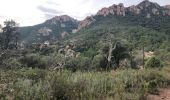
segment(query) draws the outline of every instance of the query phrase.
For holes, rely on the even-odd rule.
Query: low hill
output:
[[[57,39],[61,39],[67,36],[71,33],[75,31],[76,28],[77,30],[78,22],[78,21],[66,15],[62,15],[64,16],[57,16],[44,22],[44,23],[33,26],[26,27],[22,27],[21,26],[20,31],[22,38],[22,40],[27,43],[34,43],[47,41]]]

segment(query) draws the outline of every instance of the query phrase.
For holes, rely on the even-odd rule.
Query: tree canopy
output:
[[[17,50],[18,42],[19,38],[18,25],[15,21],[11,20],[7,21],[4,22],[4,27],[2,27],[2,33],[1,31],[0,36],[1,42],[0,40],[1,44],[1,49],[5,50],[8,49],[12,49],[16,48]]]

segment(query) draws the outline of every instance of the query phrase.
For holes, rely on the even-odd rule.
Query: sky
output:
[[[55,16],[64,15],[68,15],[78,20],[82,20],[86,17],[97,13],[97,11],[104,7],[108,7],[114,4],[124,3],[125,6],[128,6],[137,4],[143,0],[0,0],[0,24],[4,23],[3,22],[3,21],[12,19],[16,21],[21,26],[29,26],[37,24],[42,23],[46,20],[51,18]],[[150,0],[150,1],[159,3],[161,5],[166,5],[170,4],[170,0]]]

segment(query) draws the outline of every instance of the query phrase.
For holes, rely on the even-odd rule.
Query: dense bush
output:
[[[10,70],[6,71],[0,70],[0,99],[4,100],[5,99],[17,99],[28,100],[32,99],[45,100],[53,99],[51,100],[61,100],[65,99],[74,100],[78,99],[95,100],[101,99],[122,100],[131,100],[133,99],[138,100],[142,98],[146,92],[149,92],[154,93],[158,87],[165,85],[170,79],[169,75],[168,77],[169,72],[167,69],[160,71],[156,69],[140,70],[123,70],[107,72],[77,72],[73,73],[65,70],[61,72],[59,71],[51,71],[36,69],[24,69],[20,70],[16,70],[14,71]]]
[[[38,54],[29,54],[25,55],[25,56],[20,59],[22,60],[20,60],[23,65],[27,67],[38,68],[46,68],[47,66],[47,61],[49,60],[45,60],[42,58],[43,57]]]
[[[145,65],[146,68],[158,68],[162,67],[161,61],[157,58],[156,57],[152,57],[148,59]]]
[[[107,69],[107,66],[108,62],[106,58],[107,57],[105,57],[102,55],[97,55],[93,58],[92,65],[94,69],[96,69],[100,70]]]
[[[48,47],[44,46],[42,48],[41,40],[39,36],[34,36],[37,34],[32,34],[23,42],[29,42],[31,47],[27,47],[29,51],[19,53],[18,50],[12,50],[5,53],[1,51],[0,60],[0,67],[7,69],[13,69],[11,70],[0,70],[0,99],[28,100],[32,99],[35,100],[78,100],[76,99],[85,100],[103,99],[116,100],[144,100],[143,95],[148,92],[155,93],[159,87],[170,84],[170,68],[162,69],[163,70],[149,68],[158,68],[162,67],[161,61],[155,57],[153,57],[147,60],[145,65],[146,69],[142,70],[136,70],[128,69],[130,66],[134,68],[142,64],[142,56],[138,57],[134,52],[140,50],[144,47],[145,51],[153,51],[155,55],[168,64],[170,60],[169,35],[168,23],[169,17],[158,18],[154,16],[151,18],[145,18],[138,16],[109,16],[105,17],[99,16],[94,17],[96,21],[88,27],[81,30],[74,34],[70,34],[67,38],[59,40],[62,43],[52,44]],[[73,57],[67,56],[67,49],[73,51]],[[108,71],[102,71],[112,67],[119,68],[115,71],[110,70]],[[4,39],[0,38],[0,44],[2,45]],[[22,67],[32,67],[24,69],[26,68],[19,69]],[[114,44],[113,48],[111,48],[110,44]],[[120,67],[126,67],[125,71]],[[59,68],[63,69],[59,71],[55,71]],[[57,30],[55,26],[51,28]],[[68,46],[68,42],[73,42]],[[113,34],[114,38],[110,38]],[[50,42],[54,42],[53,38]],[[62,49],[62,53],[58,52]],[[107,60],[111,57],[111,61]],[[33,46],[32,42],[35,42]],[[109,53],[112,49],[114,50]]]
[[[66,61],[65,68],[74,72],[78,70],[80,71],[84,71],[91,70],[91,60],[89,58],[85,57],[80,57],[76,58],[70,58]]]
[[[65,68],[74,72],[78,69],[78,66],[77,66],[79,62],[78,59],[70,59],[66,62],[65,67]]]
[[[0,64],[1,68],[8,69],[19,69],[23,66],[22,65],[19,61],[18,59],[13,57],[14,58],[11,57],[7,59],[3,59],[2,62],[1,66]]]

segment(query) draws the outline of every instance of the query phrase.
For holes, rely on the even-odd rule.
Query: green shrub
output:
[[[162,67],[161,61],[157,58],[155,57],[150,57],[152,58],[148,59],[145,65],[146,68],[158,68]]]
[[[17,69],[21,68],[22,64],[17,60],[19,59],[14,58],[10,58],[8,59],[4,59],[2,65],[1,64],[2,68],[9,69]]]
[[[145,83],[144,85],[145,91],[149,92],[150,93],[154,93],[154,95],[157,91],[157,88],[158,84],[157,86],[158,82],[157,84],[156,80],[152,80],[150,81]]]
[[[107,68],[107,64],[108,62],[106,58],[107,57],[105,57],[102,55],[96,55],[93,59],[92,63],[92,67],[95,69],[100,69],[98,70],[102,69],[106,69]]]
[[[38,83],[34,83],[32,80],[26,79],[18,79],[13,85],[13,95],[14,95],[13,99],[16,100],[48,100],[50,99],[51,91],[49,84],[46,82],[42,82],[41,79]]]
[[[78,100],[76,99],[85,100],[96,100],[100,99],[113,100],[146,100],[141,98],[148,92],[155,93],[159,87],[166,86],[167,82],[169,82],[169,68],[164,69],[165,67],[161,70],[156,69],[136,70],[129,69],[123,70],[119,70],[107,72],[80,72],[78,71],[73,73],[67,70],[59,71],[54,71],[35,69],[29,69],[15,70],[10,70],[6,71],[0,70],[0,99],[4,100],[9,98],[13,100],[31,100],[29,99],[38,100]]]
[[[74,72],[77,70],[78,70],[78,63],[79,63],[78,59],[74,59],[70,58],[70,60],[69,58],[67,62],[66,60],[65,68]]]
[[[46,71],[45,70],[35,69],[30,68],[28,69],[27,70],[27,71],[20,73],[26,78],[32,80],[37,81],[41,79],[44,79],[46,75]]]
[[[79,70],[84,71],[90,70],[91,68],[91,62],[90,58],[86,57],[80,57],[76,58],[79,59],[79,64],[78,62]]]
[[[66,62],[65,67],[65,68],[73,71],[74,72],[78,70],[82,71],[86,71],[91,69],[91,65],[90,67],[91,63],[91,60],[89,58],[85,57],[80,57],[76,58],[68,58],[70,59]]]
[[[38,68],[43,68],[43,69],[47,67],[47,63],[46,60],[43,59],[43,56],[41,56],[38,54],[27,54],[26,56],[22,57],[20,61],[23,62],[21,63],[27,67]]]

